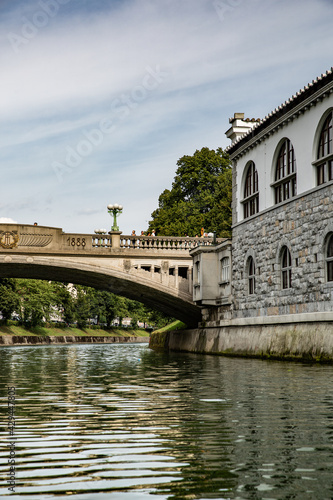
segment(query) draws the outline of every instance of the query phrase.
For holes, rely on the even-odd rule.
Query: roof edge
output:
[[[316,79],[306,85],[295,94],[267,115],[260,121],[254,124],[253,128],[240,137],[232,144],[225,149],[225,152],[230,155],[234,154],[251,139],[255,138],[261,132],[271,125],[288,112],[294,108],[304,100],[309,98],[329,83],[333,81],[333,67],[332,67]]]

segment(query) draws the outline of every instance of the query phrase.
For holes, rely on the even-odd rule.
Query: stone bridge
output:
[[[189,326],[196,326],[200,317],[200,309],[192,302],[192,259],[189,254],[189,250],[201,244],[209,245],[213,242],[211,238],[123,236],[119,231],[101,235],[65,233],[59,228],[32,225],[0,224],[0,277],[40,279],[80,284],[109,291],[142,302],[148,306],[154,308],[183,321]]]

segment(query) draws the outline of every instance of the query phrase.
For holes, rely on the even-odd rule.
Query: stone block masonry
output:
[[[314,189],[278,206],[267,210],[234,226],[232,251],[233,259],[233,308],[232,318],[248,318],[322,312],[332,311],[333,283],[326,280],[326,249],[325,244],[327,237],[333,230],[333,182]],[[291,253],[291,288],[283,289],[281,273],[281,249],[286,245]],[[248,290],[247,261],[250,254],[253,258],[256,266],[255,284],[255,292],[251,295]]]

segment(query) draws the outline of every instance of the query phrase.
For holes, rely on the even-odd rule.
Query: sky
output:
[[[166,189],[170,189],[176,172],[178,159],[204,147],[215,149],[231,144],[224,135],[235,112],[244,112],[247,118],[262,118],[315,78],[333,66],[333,0],[0,0],[0,162],[1,170],[0,222],[13,221],[18,223],[60,227],[66,232],[93,233],[96,228],[110,230],[112,222],[106,206],[111,203],[123,204],[124,209],[119,218],[120,230],[125,234],[146,230],[152,213],[158,206],[158,196]]]

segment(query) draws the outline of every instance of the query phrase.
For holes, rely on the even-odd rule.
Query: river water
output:
[[[333,499],[333,367],[174,353],[156,353],[143,344],[88,345],[0,347],[1,440],[0,469],[2,478],[0,496],[12,499],[132,500],[201,499]],[[15,438],[15,492],[9,491],[6,483],[9,473],[9,446]],[[16,428],[12,437],[8,430],[8,386],[15,396],[14,415]]]

